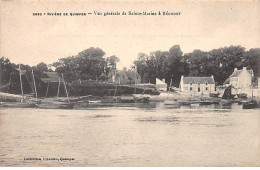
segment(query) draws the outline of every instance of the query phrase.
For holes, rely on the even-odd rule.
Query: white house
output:
[[[243,69],[239,70],[236,68],[235,68],[233,73],[230,75],[229,80],[229,85],[232,85],[233,88],[240,89],[247,88],[251,87],[252,83],[252,79],[254,75],[253,72],[253,70],[247,70],[246,66],[245,68],[244,66]]]
[[[183,92],[190,92],[194,94],[208,94],[212,92],[215,92],[215,83],[214,78],[213,76],[209,77],[187,77],[181,76],[180,86],[180,90]]]

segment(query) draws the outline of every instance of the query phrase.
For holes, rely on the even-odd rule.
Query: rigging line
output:
[[[26,74],[24,74],[27,80],[28,81],[32,91],[34,94],[33,88]]]

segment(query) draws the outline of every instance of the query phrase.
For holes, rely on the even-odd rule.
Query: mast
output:
[[[20,84],[22,96],[23,96],[23,88],[21,75],[20,63],[19,65],[19,70],[20,80]]]
[[[13,74],[10,74],[10,77],[8,85],[7,93],[8,93],[10,85],[11,85],[11,75]]]
[[[49,80],[48,83],[46,93],[46,97],[47,97],[49,86]]]
[[[65,89],[68,101],[70,103],[67,90],[66,85],[63,74],[62,72],[62,77],[64,84]]]
[[[251,93],[252,97],[252,101],[253,99],[253,78],[251,78],[251,82],[252,94]]]
[[[172,80],[171,78],[170,84],[167,95],[167,99],[168,99],[170,91],[170,88],[172,84]]]
[[[33,68],[32,70],[32,74],[34,85],[35,95],[37,101],[37,91],[36,86],[35,79],[33,71]]]
[[[136,75],[137,67],[136,69],[137,65],[135,63],[135,85],[136,83]]]
[[[60,86],[60,76],[59,78],[59,82],[58,87],[57,96],[58,98]]]
[[[169,89],[171,88],[172,84],[172,80],[171,78],[170,84],[170,88]]]
[[[114,97],[116,94],[117,90],[117,86],[116,84],[115,92],[114,93]]]

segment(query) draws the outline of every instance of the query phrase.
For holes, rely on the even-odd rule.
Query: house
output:
[[[233,73],[230,76],[224,83],[225,84],[226,84],[232,85],[233,88],[240,89],[247,88],[251,86],[252,84],[252,80],[254,76],[253,71],[254,70],[247,70],[246,66],[245,68],[244,66],[243,69],[239,70],[236,68],[235,68]]]
[[[58,83],[59,81],[62,82],[63,82],[63,81],[56,72],[43,72],[46,76],[43,78],[41,78],[42,81],[46,83]]]
[[[210,93],[215,91],[215,83],[214,78],[213,76],[209,77],[187,77],[181,76],[180,86],[180,90],[183,92],[191,92],[195,94],[201,94]]]
[[[42,80],[46,86],[44,88],[46,87],[45,97],[54,96],[54,95],[58,97],[61,93],[61,91],[64,97],[65,91],[67,94],[67,92],[64,81],[63,80],[57,73],[58,72],[43,72],[45,77],[41,78],[41,82]],[[59,86],[63,86],[62,88]]]
[[[141,77],[137,72],[128,70],[126,69],[122,69],[124,70],[110,70],[109,75],[108,73],[109,80],[108,78],[108,82],[114,83],[125,84],[134,84],[141,83]]]

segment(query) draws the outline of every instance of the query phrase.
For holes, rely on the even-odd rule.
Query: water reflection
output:
[[[247,166],[260,166],[258,147],[258,143],[255,141],[260,141],[259,126],[260,117],[259,110],[254,109],[250,110],[243,110],[241,105],[232,105],[228,107],[219,105],[195,105],[175,107],[171,106],[166,106],[162,103],[138,104],[133,103],[120,105],[107,106],[90,105],[94,107],[71,110],[17,109],[0,109],[0,166]],[[23,159],[26,157],[52,157],[56,158],[64,157],[75,158],[75,161],[27,161]]]

